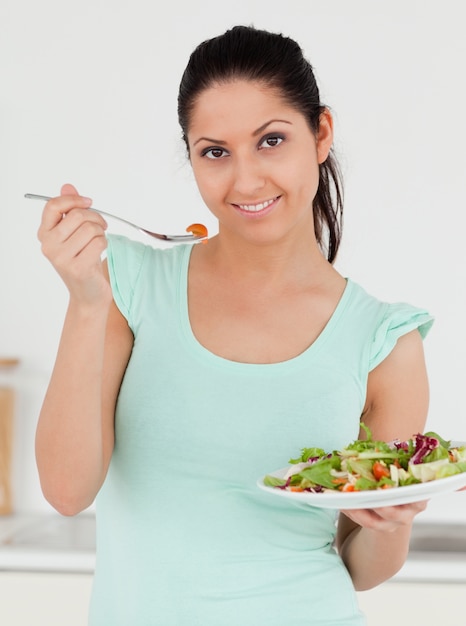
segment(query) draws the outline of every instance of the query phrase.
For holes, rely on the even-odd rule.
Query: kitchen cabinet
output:
[[[21,572],[5,572],[0,572],[0,623],[5,626],[86,626],[89,601],[91,591],[92,575],[88,574]]]
[[[360,607],[366,616],[368,626],[386,626],[416,624],[422,624],[422,626],[439,626],[439,624],[454,623],[460,624],[464,623],[464,599],[466,591],[466,583],[426,582],[395,582],[389,581],[371,590],[358,593]]]

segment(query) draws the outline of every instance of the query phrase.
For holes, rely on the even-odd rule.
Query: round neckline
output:
[[[180,325],[184,339],[191,352],[202,360],[221,367],[252,372],[276,371],[301,366],[310,360],[314,358],[333,331],[339,320],[351,295],[353,284],[347,277],[344,290],[332,314],[320,334],[304,351],[287,360],[270,363],[251,363],[231,360],[216,354],[203,346],[196,337],[192,329],[189,314],[188,289],[188,276],[191,253],[195,244],[186,245],[180,263],[176,299]]]

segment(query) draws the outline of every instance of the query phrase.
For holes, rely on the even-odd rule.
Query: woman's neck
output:
[[[337,274],[333,267],[324,257],[314,237],[298,237],[294,239],[289,238],[270,243],[252,243],[244,240],[238,241],[233,237],[225,236],[221,233],[211,239],[206,246],[202,246],[204,261],[226,280],[259,283],[265,282],[269,284],[302,283],[308,286],[311,282],[320,283],[329,279],[331,275]]]

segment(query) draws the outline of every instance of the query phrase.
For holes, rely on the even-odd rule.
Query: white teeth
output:
[[[260,203],[256,205],[241,205],[243,204],[238,205],[241,209],[252,212],[257,212],[269,206],[273,203],[275,199],[271,199],[262,203]]]

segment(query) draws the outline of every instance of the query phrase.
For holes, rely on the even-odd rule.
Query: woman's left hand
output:
[[[393,532],[404,526],[411,526],[415,516],[426,509],[428,500],[413,503],[369,509],[354,509],[341,511],[344,515],[360,526],[374,531],[389,532]]]

